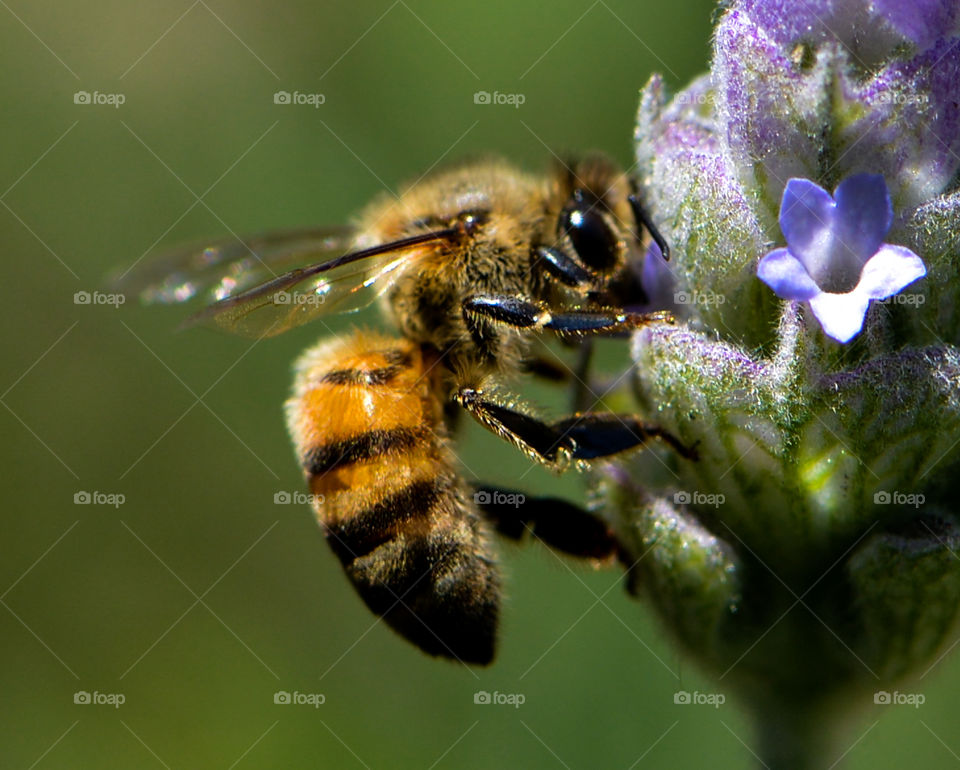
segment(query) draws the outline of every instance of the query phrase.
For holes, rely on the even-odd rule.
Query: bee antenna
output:
[[[654,241],[660,249],[662,257],[666,260],[669,260],[670,252],[668,244],[642,205],[636,193],[629,194],[628,199],[633,213],[638,225],[642,225],[650,234]]]

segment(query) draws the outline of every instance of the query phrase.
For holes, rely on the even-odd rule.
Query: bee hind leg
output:
[[[616,454],[647,444],[652,439],[661,439],[684,459],[695,460],[699,457],[694,447],[688,447],[677,438],[659,426],[644,422],[634,415],[610,413],[586,413],[572,416],[553,423],[551,427],[560,434],[573,439],[576,446],[573,455],[574,459],[591,460]]]
[[[482,513],[500,535],[518,541],[528,533],[551,548],[569,555],[604,562],[625,561],[629,558],[610,526],[603,519],[564,499],[551,497],[532,497],[518,491],[476,484],[473,498]]]

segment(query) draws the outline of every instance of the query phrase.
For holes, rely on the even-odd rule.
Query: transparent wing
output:
[[[231,284],[225,285],[222,270],[215,270],[210,275],[219,275],[221,288],[226,290],[224,295],[186,321],[188,325],[210,323],[232,332],[254,337],[273,336],[330,313],[343,312],[365,306],[389,286],[398,269],[436,246],[455,237],[459,231],[453,227],[419,234],[356,251],[342,253],[334,258],[298,267],[251,286],[249,269]],[[196,288],[190,287],[168,301],[185,301]],[[308,254],[314,258],[320,252],[315,249]],[[304,253],[300,252],[297,257],[302,260]]]
[[[142,261],[113,276],[111,283],[123,293],[138,297],[144,303],[181,303],[196,299],[207,304],[222,300],[277,277],[298,266],[317,263],[348,251],[355,232],[351,227],[329,227],[325,228],[305,228],[273,231],[242,239],[231,238],[214,241],[199,241]]]

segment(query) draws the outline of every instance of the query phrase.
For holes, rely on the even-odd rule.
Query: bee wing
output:
[[[348,252],[329,260],[296,268],[252,287],[232,292],[197,313],[187,321],[188,325],[210,323],[232,332],[253,337],[274,336],[327,314],[346,311],[363,307],[389,286],[398,269],[438,242],[449,240],[459,234],[457,229],[449,228],[419,234],[356,251]]]
[[[113,277],[111,284],[124,293],[138,296],[141,302],[169,304],[187,302],[196,298],[208,304],[233,296],[286,273],[296,266],[320,262],[325,258],[345,253],[349,248],[355,232],[351,227],[329,227],[325,228],[303,228],[266,232],[246,239],[233,238],[188,244],[132,267]]]

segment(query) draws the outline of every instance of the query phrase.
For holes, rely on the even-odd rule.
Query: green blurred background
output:
[[[436,2],[267,3],[254,0],[138,3],[4,0],[1,4],[0,229],[4,244],[1,410],[4,520],[0,574],[0,764],[4,767],[743,767],[752,764],[750,726],[730,698],[722,708],[674,705],[676,690],[716,692],[718,687],[689,667],[641,606],[624,595],[618,572],[593,572],[535,546],[501,548],[507,591],[498,661],[486,671],[429,659],[374,620],[349,586],[306,506],[274,505],[275,492],[303,488],[281,418],[292,359],[319,334],[309,326],[260,344],[203,330],[173,333],[185,310],[74,304],[74,293],[102,288],[106,273],[183,240],[285,226],[342,222],[386,186],[394,188],[438,162],[466,154],[499,153],[530,169],[545,168],[552,152],[600,148],[629,166],[637,90],[656,69],[676,88],[708,65],[711,3],[701,0],[654,3],[564,0],[541,9],[498,1],[468,7]],[[951,736],[960,672],[956,660],[946,660],[922,682],[927,705],[874,713],[852,731],[848,767],[953,766],[959,746],[945,747],[926,729]],[[467,429],[458,447],[470,474],[537,492],[584,497],[576,473],[557,480],[483,432]],[[277,90],[325,94],[321,108],[273,104]],[[522,108],[473,104],[477,90],[524,94]],[[323,706],[274,705],[275,691],[324,694]],[[474,705],[475,691],[523,694],[523,706]],[[124,94],[122,107],[74,104],[80,91]],[[123,694],[123,706],[74,704],[77,691]],[[124,494],[123,506],[73,504],[75,493]],[[529,398],[558,411],[563,397],[534,386]],[[378,319],[367,315],[329,321],[334,329]]]

